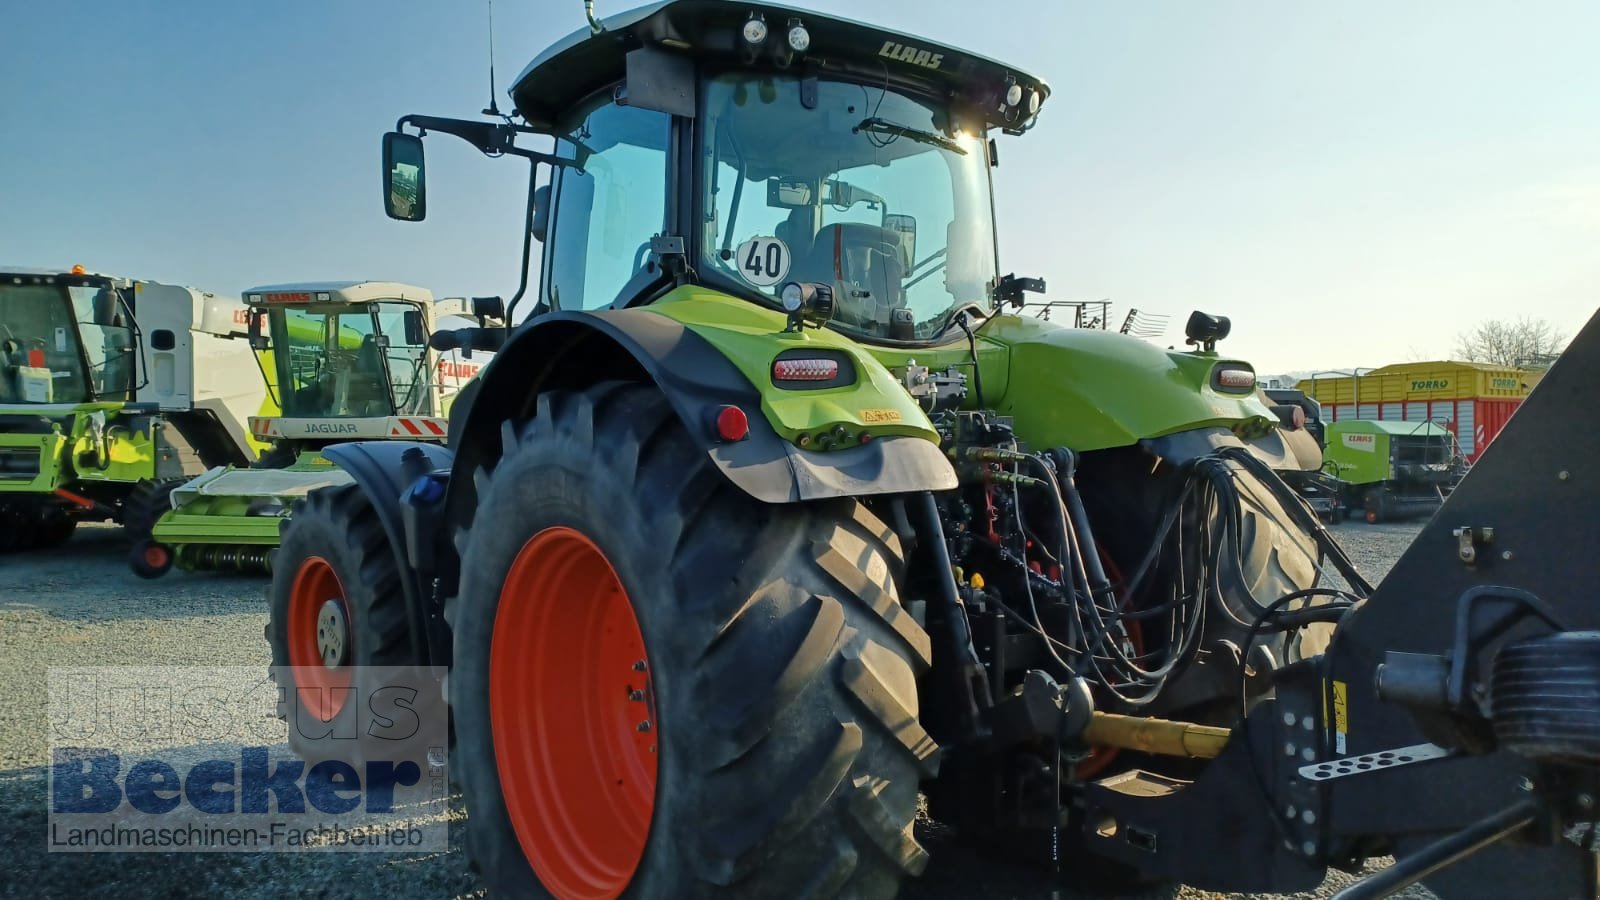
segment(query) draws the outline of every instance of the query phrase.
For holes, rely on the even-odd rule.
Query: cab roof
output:
[[[990,124],[1013,128],[1025,122],[1029,96],[1036,94],[1041,104],[1050,94],[1045,81],[1004,63],[937,42],[814,11],[768,3],[733,0],[664,0],[603,19],[604,30],[597,35],[583,27],[551,46],[525,67],[508,92],[518,111],[535,129],[549,129],[565,111],[597,90],[625,78],[628,52],[647,47],[770,70],[779,67],[767,54],[753,64],[740,57],[746,45],[740,31],[753,15],[763,18],[770,31],[762,47],[784,46],[791,23],[803,24],[811,39],[807,52],[795,55],[789,70],[799,73],[852,75],[948,94],[983,113]],[[1023,87],[1022,120],[1004,102],[1011,84]]]
[[[260,298],[265,295],[296,295],[291,299],[281,299],[276,302],[295,303],[329,302],[338,303],[357,303],[395,299],[417,301],[431,305],[435,299],[428,289],[398,282],[378,281],[326,281],[290,283],[259,286],[247,289],[244,294],[247,303],[274,302],[270,299],[264,301]]]

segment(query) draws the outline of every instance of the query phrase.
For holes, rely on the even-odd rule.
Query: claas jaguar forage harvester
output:
[[[1594,481],[1577,462],[1600,450],[1600,430],[1568,413],[1600,375],[1600,330],[1589,328],[1376,592],[1278,475],[1304,436],[1258,401],[1251,366],[1216,350],[1220,318],[1191,316],[1186,352],[1015,315],[1039,281],[1000,273],[991,190],[998,140],[1030,131],[1050,91],[1035,75],[952,46],[772,3],[672,0],[598,21],[538,55],[510,88],[516,116],[476,121],[407,114],[382,144],[386,211],[403,220],[427,215],[423,131],[530,162],[523,286],[510,305],[515,328],[468,328],[434,337],[435,344],[499,350],[450,412],[450,444],[350,443],[324,450],[354,483],[312,493],[289,518],[273,578],[268,639],[289,688],[336,726],[377,666],[446,666],[455,769],[469,813],[467,852],[492,891],[574,897],[888,897],[929,861],[914,826],[920,802],[965,842],[1035,855],[1043,879],[1117,887],[1170,878],[1217,890],[1300,890],[1383,853],[1399,861],[1360,890],[1372,896],[1421,877],[1442,896],[1593,894],[1593,856],[1584,845],[1599,755],[1600,611],[1578,550],[1596,541]],[[294,739],[309,757],[337,751],[303,728]],[[526,289],[533,242],[543,247],[538,290]],[[1560,419],[1568,439],[1541,441],[1538,426]]]

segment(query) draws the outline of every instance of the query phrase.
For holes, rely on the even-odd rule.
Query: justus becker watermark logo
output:
[[[51,852],[300,851],[434,852],[448,847],[448,717],[442,698],[443,668],[314,669],[241,667],[55,667],[48,672],[51,738],[46,843]]]

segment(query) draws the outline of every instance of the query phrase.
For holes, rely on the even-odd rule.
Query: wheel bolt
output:
[[[648,719],[640,723],[636,729],[640,732],[647,732],[651,730],[651,723]]]

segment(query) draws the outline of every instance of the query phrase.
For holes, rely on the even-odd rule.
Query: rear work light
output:
[[[839,374],[839,364],[837,360],[825,358],[787,358],[774,361],[772,369],[773,382],[823,382],[835,380]]]

